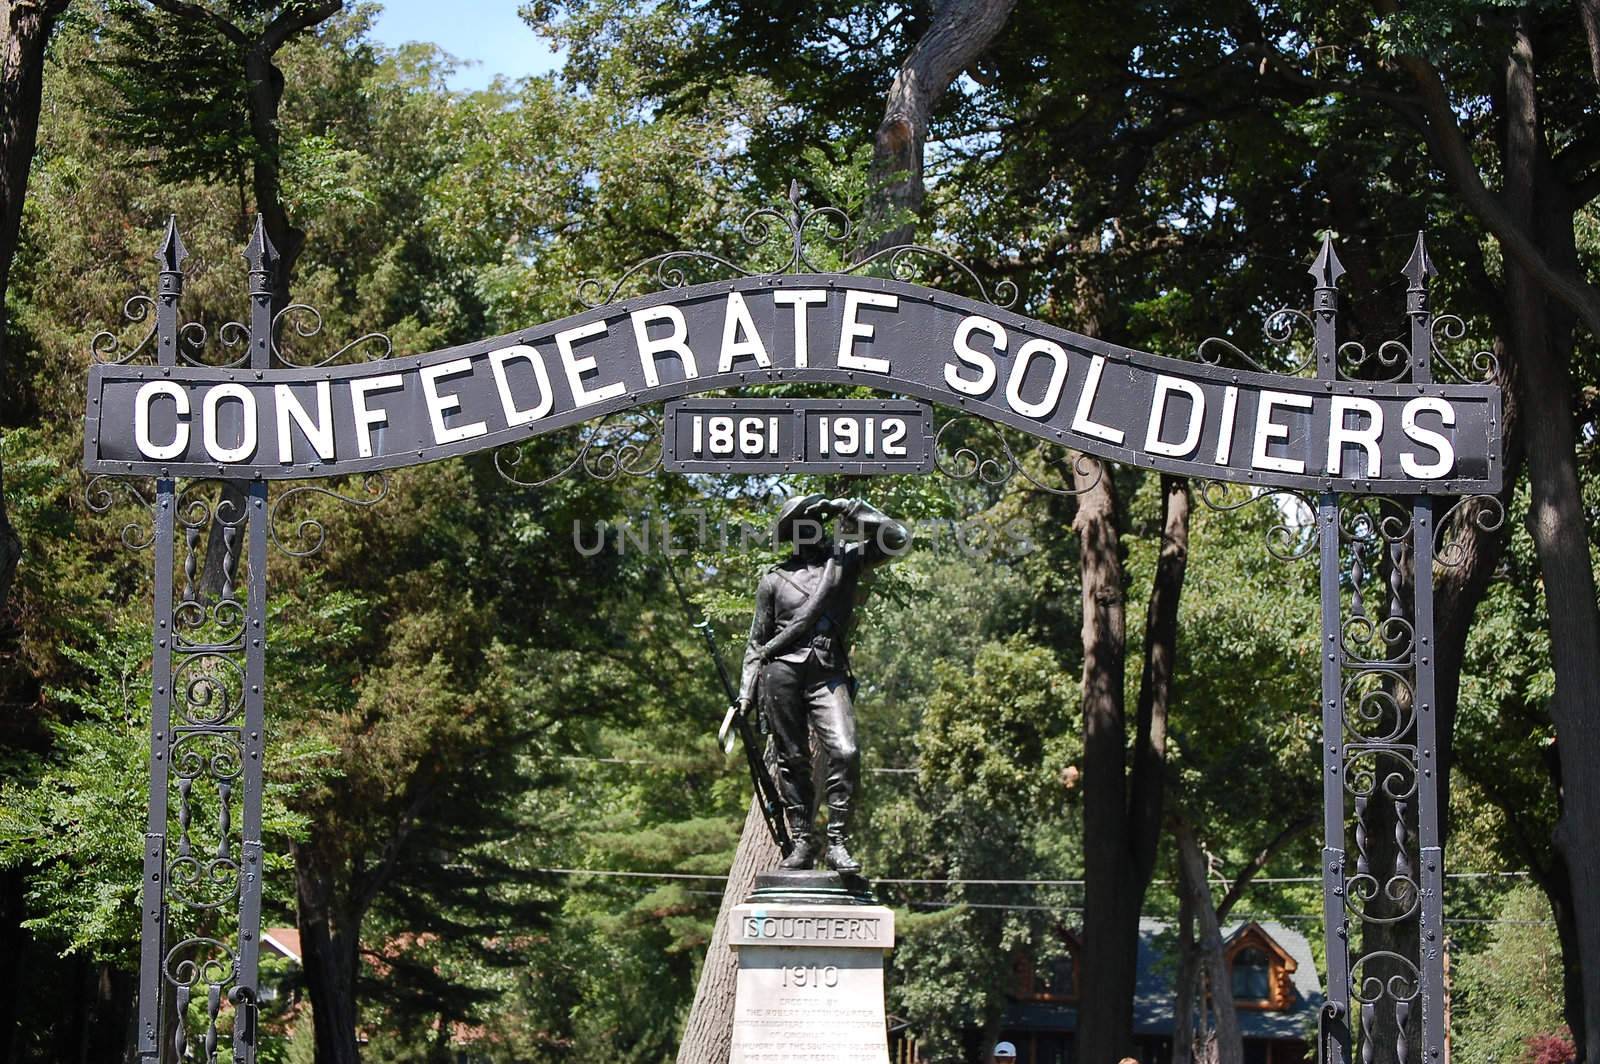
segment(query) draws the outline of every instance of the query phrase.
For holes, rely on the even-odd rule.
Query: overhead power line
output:
[[[907,886],[1012,886],[1035,887],[1082,887],[1086,881],[1082,879],[981,879],[959,878],[874,878],[876,884]],[[703,874],[661,871],[566,868],[534,868],[534,872],[555,875],[712,881],[725,882],[728,877],[723,874]],[[1525,878],[1530,874],[1522,871],[1447,872],[1445,879]],[[1250,880],[1251,885],[1315,884],[1323,882],[1320,876],[1300,876],[1296,877],[1258,877]],[[1173,885],[1178,881],[1170,879],[1153,879],[1151,885]]]
[[[566,762],[614,765],[641,766],[652,766],[671,769],[674,764],[659,758],[637,758],[603,757],[576,755],[563,755],[559,759]],[[868,766],[862,770],[871,774],[894,775],[915,775],[920,771],[916,768],[898,767]]]
[[[906,907],[939,910],[946,910],[959,907],[988,910],[1049,912],[1080,914],[1085,910],[1080,907],[937,901],[923,901],[911,900],[904,903]],[[1536,920],[1500,918],[1445,917],[1444,924],[1472,925],[1554,926],[1554,920]],[[1323,914],[1301,913],[1255,913],[1236,914],[1238,920],[1283,922],[1294,921],[1322,921]],[[689,894],[698,896],[720,898],[721,892],[690,889]]]

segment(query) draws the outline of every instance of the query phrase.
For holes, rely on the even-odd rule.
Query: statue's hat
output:
[[[823,500],[824,496],[818,492],[804,495],[791,497],[781,507],[774,521],[775,536],[779,542],[787,541],[791,537],[793,522],[803,515],[815,503]]]

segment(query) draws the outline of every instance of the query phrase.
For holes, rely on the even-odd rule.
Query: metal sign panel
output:
[[[903,400],[698,399],[668,402],[663,433],[663,466],[667,471],[710,473],[836,473],[860,474],[927,473],[933,469],[932,412],[927,404]]]
[[[717,389],[791,381],[815,381],[867,387],[938,402],[1113,461],[1213,479],[1319,490],[1465,493],[1499,488],[1500,398],[1493,386],[1320,381],[1186,362],[1112,345],[972,300],[898,281],[825,274],[788,274],[681,288],[606,306],[536,328],[427,354],[338,367],[263,370],[100,365],[91,370],[84,465],[99,473],[270,478],[329,476],[402,466],[495,448],[627,408]]]

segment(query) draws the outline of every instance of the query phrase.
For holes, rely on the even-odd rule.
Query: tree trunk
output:
[[[1535,875],[1550,903],[1561,951],[1563,986],[1563,1009],[1581,1060],[1596,1060],[1585,1054],[1585,1036],[1583,1000],[1583,972],[1581,948],[1575,917],[1575,908],[1570,892],[1571,878],[1562,855],[1556,852],[1549,876]],[[1573,1026],[1571,1018],[1579,1019],[1579,1026]]]
[[[1591,768],[1600,761],[1600,618],[1577,468],[1573,384],[1570,368],[1573,318],[1568,308],[1556,303],[1522,263],[1508,257],[1506,267],[1525,447],[1531,490],[1528,524],[1538,556],[1548,611],[1556,689],[1549,710],[1557,732],[1561,779],[1561,816],[1554,839],[1568,867],[1582,973],[1583,1012],[1567,1017],[1585,1059],[1600,1060],[1600,851],[1592,844],[1600,819],[1600,785]],[[1578,268],[1569,191],[1553,174],[1539,122],[1531,34],[1519,19],[1515,43],[1507,62],[1504,122],[1506,186],[1519,192],[1506,203],[1519,225],[1537,233],[1545,253],[1563,273]]]
[[[1083,969],[1077,1031],[1079,1060],[1114,1061],[1132,1049],[1132,1002],[1136,981],[1139,902],[1133,881],[1127,805],[1125,691],[1125,609],[1118,509],[1109,465],[1086,457],[1072,463],[1075,486],[1080,492],[1074,526],[1080,540],[1083,668],[1082,680],[1085,907],[1081,960]]]
[[[757,799],[752,799],[720,905],[713,934],[702,969],[693,1005],[685,1025],[677,1058],[678,1064],[726,1064],[730,1054],[737,966],[737,958],[727,941],[732,908],[743,902],[753,889],[756,875],[775,867],[781,856],[769,833]]]
[[[875,192],[867,216],[875,229],[894,223],[868,244],[871,251],[912,241],[915,226],[899,219],[904,211],[918,212],[924,199],[923,152],[932,110],[956,78],[995,40],[1014,7],[1016,0],[944,0],[937,6],[929,25],[899,69],[888,92],[884,117],[875,134],[871,181]]]
[[[56,22],[67,7],[67,0],[0,0],[0,135],[0,398],[7,394],[6,381],[9,323],[5,295],[9,286],[9,272],[16,253],[27,187],[36,147],[47,45]],[[24,965],[30,937],[19,927],[25,912],[26,874],[20,869],[0,872],[0,941],[5,958],[0,979],[0,1059],[21,1059],[22,1024],[29,1021],[18,1014],[17,1006],[24,996],[20,982],[30,976]],[[7,513],[0,469],[0,611],[7,604],[23,547]]]
[[[1194,933],[1194,900],[1191,892],[1180,886],[1179,899],[1178,965],[1174,978],[1174,995],[1171,1064],[1191,1064],[1194,1056],[1194,1009],[1198,985],[1199,968],[1198,946]]]
[[[9,271],[16,252],[28,181],[36,146],[47,45],[56,22],[67,7],[67,0],[0,0],[0,109],[0,395],[5,395],[6,347],[9,324],[4,297],[9,285]],[[0,608],[8,601],[15,572],[21,557],[21,542],[13,528],[0,490]]]
[[[1209,988],[1215,1035],[1215,1058],[1219,1064],[1243,1064],[1242,1038],[1233,999],[1231,974],[1224,955],[1220,924],[1211,896],[1204,859],[1192,830],[1185,820],[1176,819],[1172,832],[1177,843],[1182,890],[1188,898],[1199,926],[1199,946]]]
[[[284,76],[262,43],[256,42],[244,55],[251,131],[258,147],[252,162],[252,183],[256,204],[268,237],[276,253],[272,307],[274,318],[290,303],[290,274],[305,245],[306,232],[291,223],[282,199],[280,144],[278,128],[279,107],[284,89]],[[224,573],[223,520],[212,520],[208,534],[205,561],[198,583],[203,595],[218,597],[226,581],[236,580],[239,556],[235,553],[231,571]],[[246,507],[246,492],[243,483],[225,479],[219,489],[215,512],[218,516],[242,512]]]
[[[1498,528],[1483,528],[1478,525],[1481,503],[1465,503],[1453,529],[1436,527],[1435,612],[1435,678],[1438,713],[1438,783],[1442,836],[1448,841],[1450,829],[1449,812],[1454,750],[1454,730],[1459,703],[1461,675],[1467,640],[1476,613],[1503,554],[1510,524],[1502,519]],[[1503,487],[1498,497],[1503,514],[1510,512],[1522,471],[1521,421],[1514,360],[1503,342],[1496,341],[1496,356],[1500,369],[1493,382],[1502,388]],[[1435,522],[1444,518],[1444,504],[1436,505]]]
[[[297,919],[307,991],[312,1006],[315,1064],[358,1064],[356,978],[359,971],[359,920],[339,913],[333,901],[336,884],[304,844],[293,845],[297,891]]]
[[[1165,759],[1178,635],[1179,605],[1186,572],[1191,500],[1188,481],[1182,477],[1162,475],[1163,512],[1162,537],[1146,615],[1143,667],[1137,705],[1131,781],[1129,792],[1129,828],[1134,880],[1141,903],[1153,873],[1163,817]]]
[[[1162,543],[1147,610],[1142,680],[1138,697],[1131,773],[1126,763],[1127,735],[1124,700],[1126,658],[1124,574],[1120,550],[1120,520],[1109,465],[1086,460],[1081,471],[1074,462],[1074,482],[1080,494],[1074,526],[1079,535],[1083,614],[1083,646],[1085,911],[1082,962],[1086,976],[1079,1006],[1078,1037],[1082,1060],[1116,1059],[1131,1049],[1132,1002],[1137,975],[1140,912],[1153,871],[1162,822],[1167,725],[1176,652],[1179,602],[1186,569],[1190,504],[1187,480],[1164,476]]]
[[[20,868],[0,869],[0,1064],[23,1061],[24,1028],[20,1016],[25,998],[25,981],[37,974],[29,971],[30,936],[21,925],[26,916],[26,876]]]
[[[284,77],[264,43],[256,41],[244,56],[251,131],[258,148],[252,164],[252,184],[257,210],[261,215],[268,236],[278,254],[277,270],[274,279],[274,314],[288,303],[291,273],[304,247],[306,232],[291,222],[282,200],[280,145],[278,130],[279,109],[284,89]]]

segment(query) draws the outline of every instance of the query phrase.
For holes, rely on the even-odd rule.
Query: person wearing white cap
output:
[[[1016,1061],[1018,1056],[1015,1046],[1007,1041],[1002,1041],[996,1044],[992,1052],[992,1061],[997,1063],[1003,1061]]]

